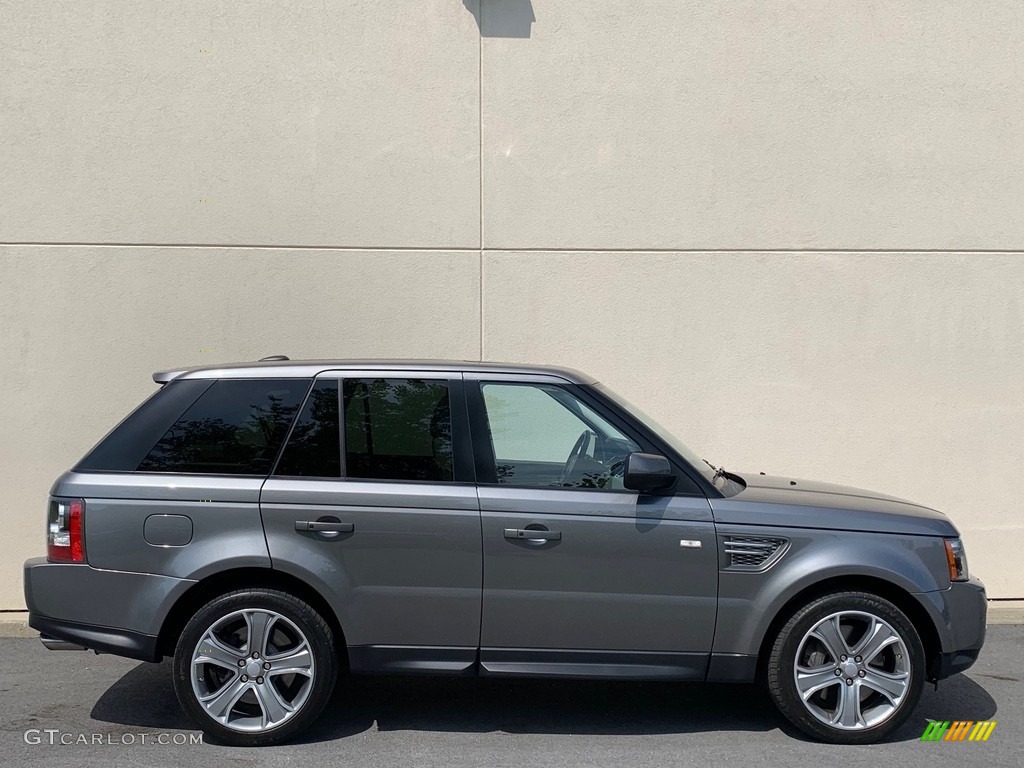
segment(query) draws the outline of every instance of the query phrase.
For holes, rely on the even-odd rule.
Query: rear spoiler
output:
[[[193,366],[195,367],[167,370],[154,372],[152,376],[154,382],[163,385],[186,373],[191,371],[207,369],[212,366]],[[285,355],[271,355],[259,359],[257,363],[289,361],[289,357]],[[227,367],[230,367],[238,364],[231,364]],[[250,363],[245,364],[250,366]]]
[[[171,381],[189,370],[187,369],[179,369],[173,370],[158,371],[153,373],[152,377],[155,383],[163,385]]]

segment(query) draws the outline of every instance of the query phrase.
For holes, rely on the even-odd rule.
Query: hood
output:
[[[957,536],[958,532],[946,516],[936,510],[889,495],[848,486],[749,472],[738,472],[747,486],[731,497],[711,500],[716,522],[921,535]]]

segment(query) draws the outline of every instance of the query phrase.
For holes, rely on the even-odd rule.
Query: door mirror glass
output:
[[[625,488],[643,493],[649,493],[667,489],[674,483],[675,479],[668,459],[660,455],[637,452],[632,452],[625,458],[624,483]]]

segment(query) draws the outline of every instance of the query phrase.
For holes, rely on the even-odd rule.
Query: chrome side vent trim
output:
[[[723,539],[724,569],[732,571],[760,572],[768,569],[784,555],[789,546],[789,540],[781,537],[761,537],[728,535]]]

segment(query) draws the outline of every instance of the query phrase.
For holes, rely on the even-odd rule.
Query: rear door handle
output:
[[[354,524],[350,523],[331,521],[321,521],[296,521],[294,525],[296,531],[304,532],[327,533],[350,533],[354,532]]]
[[[515,540],[532,540],[555,541],[561,540],[561,532],[557,531],[505,528],[503,534],[506,539]]]

